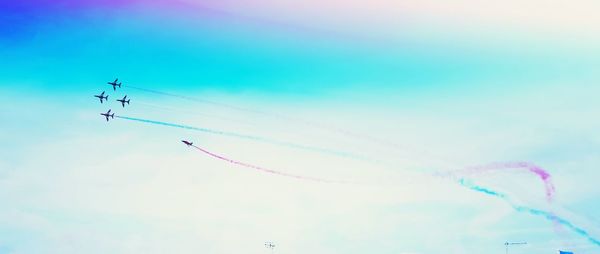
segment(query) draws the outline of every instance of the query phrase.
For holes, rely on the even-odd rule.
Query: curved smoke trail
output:
[[[507,195],[476,185],[471,182],[464,179],[461,179],[457,182],[462,186],[481,193],[499,198],[503,200],[509,204],[514,209],[519,212],[524,212],[529,214],[543,217],[546,219],[564,226],[580,236],[586,238],[587,240],[595,245],[600,247],[600,240],[597,239],[590,235],[590,233],[584,229],[575,225],[571,222],[564,218],[558,216],[551,212],[545,211],[538,209],[531,208],[524,206],[518,205],[511,201]]]
[[[282,114],[241,107],[199,98],[171,93],[150,89],[128,85],[122,85],[125,87],[151,93],[192,101],[218,106],[235,110],[268,116],[281,120],[286,120],[291,121],[315,128],[325,130],[352,138],[359,139],[405,152],[417,153],[424,157],[429,161],[434,158],[452,166],[453,168],[457,168],[460,164],[451,159],[442,157],[423,150],[416,149],[412,147],[409,148],[384,139],[377,138],[367,134],[354,132],[334,126],[308,120],[292,117]],[[524,168],[531,172],[536,174],[544,182],[547,200],[550,202],[554,198],[555,188],[550,175],[547,171],[531,163],[525,162],[505,162],[479,166],[468,167],[462,170],[454,171],[458,173],[481,173],[487,171],[505,169]],[[454,172],[448,172],[451,174]]]
[[[298,175],[291,174],[262,167],[234,160],[214,153],[202,148],[195,145],[189,145],[196,149],[214,158],[221,160],[240,166],[252,169],[271,174],[303,180],[318,182],[325,183],[351,184],[353,182],[341,181],[337,181],[318,178]]]
[[[352,138],[359,139],[405,152],[417,153],[423,158],[429,159],[434,158],[456,166],[458,164],[452,160],[444,158],[423,150],[417,150],[400,145],[390,141],[377,138],[370,135],[352,132],[344,129],[316,122],[295,118],[280,114],[239,107],[214,101],[187,96],[127,85],[126,87],[138,90],[156,94],[178,98],[186,100],[209,104],[240,111],[291,121],[315,128],[325,130]],[[542,168],[532,163],[526,162],[506,162],[502,163],[495,163],[484,165],[467,167],[460,170],[448,172],[441,174],[433,174],[438,176],[440,175],[453,176],[457,174],[479,174],[489,171],[511,169],[523,169],[536,175],[544,184],[546,200],[548,203],[552,203],[556,190],[550,174]],[[312,147],[273,140],[270,140],[265,138],[206,129],[142,119],[124,118],[124,119],[140,121],[150,123],[195,130],[230,136],[258,141],[300,149],[307,150],[367,161],[372,163],[383,164],[379,161],[361,156],[316,147]],[[555,221],[555,225],[563,224],[559,221]]]
[[[378,164],[383,164],[379,161],[362,156],[345,152],[337,151],[318,147],[302,145],[288,142],[270,139],[262,137],[210,129],[178,124],[145,119],[123,116],[114,116],[121,119],[122,119],[160,125],[185,129],[199,131],[212,134],[234,137],[261,142],[298,149],[322,153],[365,161]],[[546,196],[549,202],[552,200],[555,190],[555,188],[551,180],[551,175],[543,169],[531,163],[523,162],[510,162],[508,163],[497,163],[481,166],[468,167],[463,170],[436,175],[453,175],[453,173],[479,173],[487,171],[509,168],[524,168],[537,175],[543,180],[546,187]]]
[[[463,169],[441,173],[436,175],[448,176],[465,175],[478,174],[496,170],[517,169],[527,170],[529,172],[536,175],[543,183],[545,188],[546,199],[550,204],[554,198],[555,194],[555,187],[551,177],[550,173],[541,167],[529,162],[499,162],[485,165],[473,166],[467,167]]]
[[[316,151],[345,156],[353,156],[347,153],[328,150],[321,148],[312,147],[268,139],[260,137],[210,129],[170,123],[138,118],[122,116],[116,116],[117,118],[154,124],[193,130],[200,131],[213,134],[229,136],[259,141],[301,149]],[[600,241],[594,238],[583,229],[576,226],[567,220],[557,216],[552,213],[537,209],[530,208],[512,203],[505,194],[499,193],[486,188],[467,183],[464,179],[460,179],[459,184],[473,190],[503,199],[511,205],[516,211],[523,212],[527,212],[533,215],[543,216],[547,219],[565,226],[580,235],[584,237],[596,245],[600,246]],[[512,168],[524,168],[533,173],[543,180],[547,188],[547,196],[550,200],[555,190],[551,180],[551,175],[546,171],[537,165],[525,162],[509,162],[507,163],[497,163],[481,166],[468,167],[457,172],[474,173],[478,173],[493,170]],[[230,159],[214,153],[194,145],[191,145],[196,149],[212,157],[237,165],[272,174],[304,180],[326,183],[352,183],[350,182],[329,180],[290,174]]]
[[[359,160],[374,163],[382,163],[375,160],[359,155],[346,152],[333,150],[319,147],[303,145],[285,141],[282,141],[256,136],[236,133],[204,128],[172,123],[132,117],[115,115],[116,118],[159,125],[192,130],[213,134],[238,138],[287,147],[315,152]]]
[[[555,223],[558,223],[566,227],[575,233],[585,238],[592,243],[600,247],[600,241],[592,236],[584,229],[575,225],[566,219],[556,215],[553,213],[542,210],[519,205],[518,205],[511,201],[507,195],[487,188],[476,185],[471,182],[466,180],[463,178],[458,181],[459,184],[472,190],[502,199],[506,202],[518,212],[523,212],[542,217]],[[234,160],[211,152],[195,145],[190,145],[194,148],[210,156],[233,164],[267,173],[304,180],[326,183],[352,184],[352,182],[340,181],[336,181],[318,178],[296,175],[286,173],[258,166]]]

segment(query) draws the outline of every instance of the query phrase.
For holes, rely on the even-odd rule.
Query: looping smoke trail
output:
[[[518,205],[511,201],[507,195],[476,185],[469,181],[461,178],[458,182],[462,186],[481,193],[499,198],[503,200],[509,204],[514,209],[519,212],[524,212],[528,213],[532,215],[541,216],[546,219],[564,226],[572,231],[577,234],[585,238],[592,243],[600,247],[600,241],[592,236],[585,230],[575,225],[571,222],[564,218],[558,216],[550,212]]]
[[[225,157],[211,152],[195,145],[191,145],[191,146],[204,153],[214,158],[221,160],[240,166],[256,170],[263,172],[282,176],[287,177],[295,178],[301,180],[305,180],[324,183],[350,184],[353,182],[341,181],[337,181],[318,178],[298,175],[291,174],[262,167],[242,162],[231,159]]]
[[[498,163],[493,163],[485,165],[475,166],[465,168],[461,170],[452,171],[443,173],[440,175],[450,176],[470,174],[478,174],[483,173],[489,171],[509,169],[523,169],[534,174],[544,183],[546,198],[548,202],[552,202],[554,198],[555,192],[555,187],[553,183],[551,178],[551,174],[542,168],[532,163],[526,162],[502,162]]]
[[[318,147],[297,144],[289,142],[270,139],[262,137],[222,131],[210,129],[171,123],[152,120],[131,117],[114,115],[116,118],[153,124],[186,129],[219,135],[239,138],[282,146],[298,149],[333,155],[335,156],[349,158],[374,163],[381,163],[377,161],[360,155]]]

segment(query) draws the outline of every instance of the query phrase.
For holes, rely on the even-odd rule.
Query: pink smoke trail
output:
[[[549,172],[542,168],[532,163],[526,162],[497,162],[491,164],[467,167],[460,170],[446,172],[439,174],[435,174],[436,176],[457,177],[455,176],[467,175],[480,174],[485,173],[491,171],[514,169],[526,170],[529,172],[534,174],[543,182],[545,190],[546,200],[549,204],[552,204],[555,194],[555,187],[552,180]],[[555,230],[558,234],[561,230],[560,223],[554,221]]]
[[[552,180],[551,175],[549,172],[539,166],[529,162],[498,162],[485,165],[467,167],[463,169],[459,170],[442,173],[441,175],[445,176],[466,175],[479,174],[491,171],[511,169],[515,169],[526,170],[529,172],[534,174],[544,183],[546,198],[549,203],[553,201],[555,194],[555,187]]]
[[[388,147],[405,152],[410,152],[420,157],[429,159],[434,158],[443,161],[447,164],[456,165],[460,164],[450,159],[435,155],[427,151],[403,146],[390,141],[381,139],[365,134],[352,132],[341,128],[317,122],[302,119],[288,116],[284,114],[280,114],[241,107],[189,96],[170,93],[128,85],[126,87],[152,93],[193,101],[210,104],[231,109],[265,116],[283,120],[291,121],[315,128],[325,130],[343,135],[349,137],[366,141]],[[555,195],[555,187],[552,181],[551,176],[546,170],[532,163],[526,162],[504,162],[502,163],[494,163],[486,165],[469,167],[460,170],[434,175],[443,176],[452,176],[456,174],[477,174],[495,170],[514,169],[524,169],[538,176],[544,183],[546,199],[548,203],[552,203]]]
[[[333,125],[295,117],[284,114],[233,105],[216,101],[184,95],[161,91],[128,84],[124,84],[123,87],[154,94],[176,98],[215,106],[237,111],[253,114],[284,121],[292,122],[316,129],[321,130],[356,139],[365,141],[387,147],[395,149],[412,156],[408,156],[413,159],[416,157],[421,160],[420,165],[426,165],[433,157],[448,164],[457,165],[464,165],[450,159],[439,156],[425,150],[394,143],[385,139],[378,138],[367,134],[350,131]]]
[[[191,146],[204,153],[214,158],[221,160],[240,166],[252,169],[271,174],[279,175],[281,176],[295,178],[300,180],[304,180],[317,182],[324,183],[331,183],[348,184],[352,182],[344,181],[336,181],[318,178],[305,176],[296,175],[282,172],[266,168],[250,164],[238,161],[231,159],[225,157],[211,152],[195,145],[191,145]]]

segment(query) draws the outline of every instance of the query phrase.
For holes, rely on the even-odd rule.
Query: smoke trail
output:
[[[282,141],[256,136],[216,130],[172,123],[158,121],[138,118],[123,116],[119,116],[115,115],[116,118],[153,124],[185,129],[203,132],[213,134],[232,137],[244,139],[292,148],[327,154],[342,157],[374,163],[381,163],[377,161],[360,155],[318,147],[304,145],[283,141]]]
[[[173,112],[183,113],[192,115],[196,115],[201,117],[218,119],[221,120],[226,121],[233,122],[237,124],[252,125],[256,125],[247,121],[244,121],[232,118],[225,117],[220,115],[212,114],[201,113],[196,111],[184,110],[179,109],[177,108],[161,106],[150,103],[142,102],[138,101],[137,100],[136,105],[140,105],[153,108],[154,109]]]
[[[185,125],[158,121],[131,117],[123,116],[114,116],[118,118],[141,122],[185,129],[203,132],[213,134],[234,137],[282,146],[322,153],[364,161],[377,164],[382,164],[382,162],[362,156],[345,152],[338,151],[317,147],[303,145],[255,136],[222,131]],[[554,187],[550,179],[550,174],[536,165],[524,162],[520,162],[516,163],[499,163],[482,166],[469,167],[462,171],[469,173],[482,172],[488,170],[507,168],[526,168],[530,171],[536,173],[546,183],[547,196],[549,200],[553,197]]]
[[[314,182],[329,183],[349,184],[352,182],[340,181],[336,181],[318,178],[298,175],[291,174],[262,167],[242,162],[231,159],[225,157],[211,152],[195,145],[191,145],[191,146],[204,153],[214,158],[221,160],[240,166],[252,169],[271,174],[279,175],[281,176],[295,178],[301,180],[316,181]]]
[[[167,96],[183,99],[185,100],[198,102],[213,105],[231,109],[239,111],[250,112],[250,113],[268,115],[269,113],[257,110],[244,108],[222,103],[209,100],[203,99],[182,95],[164,92],[156,90],[144,88],[128,85],[122,85],[125,87],[141,91]]]
[[[551,178],[551,174],[542,168],[532,163],[526,162],[503,162],[501,163],[495,163],[484,165],[468,167],[461,170],[452,171],[443,173],[442,175],[449,176],[460,174],[477,174],[484,173],[489,171],[509,169],[523,169],[534,174],[544,183],[546,198],[550,204],[554,198],[555,192],[555,187]]]
[[[507,195],[476,185],[471,182],[464,179],[461,179],[457,182],[461,185],[472,190],[496,197],[501,199],[508,203],[514,209],[519,212],[524,212],[529,214],[543,217],[551,221],[559,224],[568,228],[575,233],[585,238],[592,243],[600,247],[600,241],[592,236],[585,230],[575,225],[571,222],[564,218],[558,216],[550,212],[518,205],[513,202],[509,199]]]
[[[387,140],[380,139],[370,135],[353,132],[333,126],[311,121],[295,118],[280,114],[239,107],[218,102],[181,95],[127,85],[130,88],[151,93],[174,97],[186,100],[204,103],[240,111],[252,113],[279,119],[291,121],[315,128],[325,130],[352,138],[359,139],[405,152],[415,153],[429,162],[432,157],[451,165],[459,165],[452,160],[441,157],[423,150],[411,148],[391,142]],[[480,173],[487,171],[507,169],[525,169],[532,173],[537,175],[544,183],[545,193],[547,202],[551,203],[554,198],[555,192],[555,187],[552,181],[551,176],[546,170],[534,164],[526,162],[508,162],[504,163],[496,163],[487,165],[470,167],[454,172],[450,172],[450,175],[456,173],[467,173],[471,174]],[[139,121],[201,131],[210,132],[215,134],[231,136],[264,142],[307,150],[326,153],[344,157],[350,157],[356,159],[382,164],[381,161],[366,158],[362,156],[320,148],[294,144],[257,137],[232,133],[228,133],[189,126],[178,125],[140,119],[134,119]]]
[[[502,198],[506,198],[506,195],[488,189],[483,187],[477,186],[468,181],[463,178],[459,180],[459,184],[463,186],[467,187],[473,190],[484,193],[489,195],[496,196]]]
[[[281,120],[290,121],[314,128],[328,131],[352,138],[365,140],[374,143],[390,147],[401,150],[404,152],[414,152],[415,148],[410,148],[404,147],[386,140],[376,138],[365,134],[352,132],[341,128],[303,119],[287,116],[287,115],[247,108],[240,107],[232,105],[214,101],[183,95],[171,93],[140,87],[129,85],[122,85],[125,87],[137,90],[155,94],[177,98],[185,100],[203,103],[230,109],[265,116]],[[423,154],[421,157],[437,157],[424,151],[417,151]],[[442,157],[437,156],[438,159]]]
[[[440,161],[442,161],[446,164],[454,165],[454,168],[462,165],[450,159],[433,154],[427,151],[404,146],[395,143],[388,140],[378,138],[367,134],[354,132],[326,124],[288,116],[284,114],[280,114],[253,109],[245,108],[219,102],[182,95],[170,93],[139,87],[128,85],[122,85],[125,87],[151,93],[178,98],[186,100],[209,104],[235,110],[257,114],[282,120],[290,121],[315,128],[343,135],[344,136],[365,141],[405,152],[416,154],[420,157],[420,160],[426,159],[427,163],[431,161],[431,158],[435,158]],[[473,173],[479,173],[489,170],[495,170],[513,168],[525,168],[539,176],[544,183],[546,194],[546,199],[550,202],[554,199],[555,188],[548,172],[541,168],[533,164],[525,162],[508,162],[506,163],[499,163],[483,166],[470,167],[466,169],[456,172]],[[419,163],[422,167],[425,163]]]
[[[333,151],[321,148],[301,145],[254,136],[222,131],[164,122],[124,116],[114,116],[122,119],[173,127],[199,131],[214,134],[234,137],[258,141],[300,149],[322,152],[345,157],[360,158],[354,155],[342,152]],[[500,198],[509,203],[516,211],[523,212],[527,212],[533,215],[538,215],[567,227],[579,235],[583,236],[595,245],[600,246],[600,241],[592,237],[585,230],[580,228],[563,218],[557,216],[549,212],[516,205],[511,202],[505,194],[499,193],[473,184],[462,179],[458,183],[473,190]],[[352,182],[336,181],[290,174],[261,167],[233,160],[198,147],[194,145],[193,147],[210,156],[233,164],[261,171],[267,173],[304,180],[326,183],[350,183]],[[467,171],[472,171],[476,172],[481,171],[505,168],[526,168],[530,171],[538,175],[540,178],[549,183],[550,190],[554,191],[554,186],[549,182],[550,176],[545,170],[535,165],[524,162],[519,162],[515,163],[500,163],[483,166],[467,168]]]

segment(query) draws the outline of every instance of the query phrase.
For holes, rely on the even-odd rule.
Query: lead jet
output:
[[[93,96],[99,98],[101,103],[103,103],[103,100],[107,100],[108,99],[108,95],[104,96],[105,92],[104,90],[100,95],[95,95]]]
[[[194,143],[189,141],[183,140],[180,141],[182,142],[188,146],[192,146],[193,144]]]
[[[113,90],[116,90],[116,87],[121,87],[121,83],[119,83],[121,82],[117,83],[118,79],[117,77],[113,82],[108,82],[106,83],[113,86]]]
[[[107,112],[108,113],[102,113],[100,114],[106,117],[106,121],[108,122],[109,121],[109,117],[113,118],[114,120],[114,113],[110,114],[111,110],[110,108]]]
[[[126,101],[127,95],[126,95],[122,98],[124,99],[117,99],[116,101],[122,102],[121,103],[124,108],[125,103],[129,104],[130,100],[131,99],[127,100]]]

